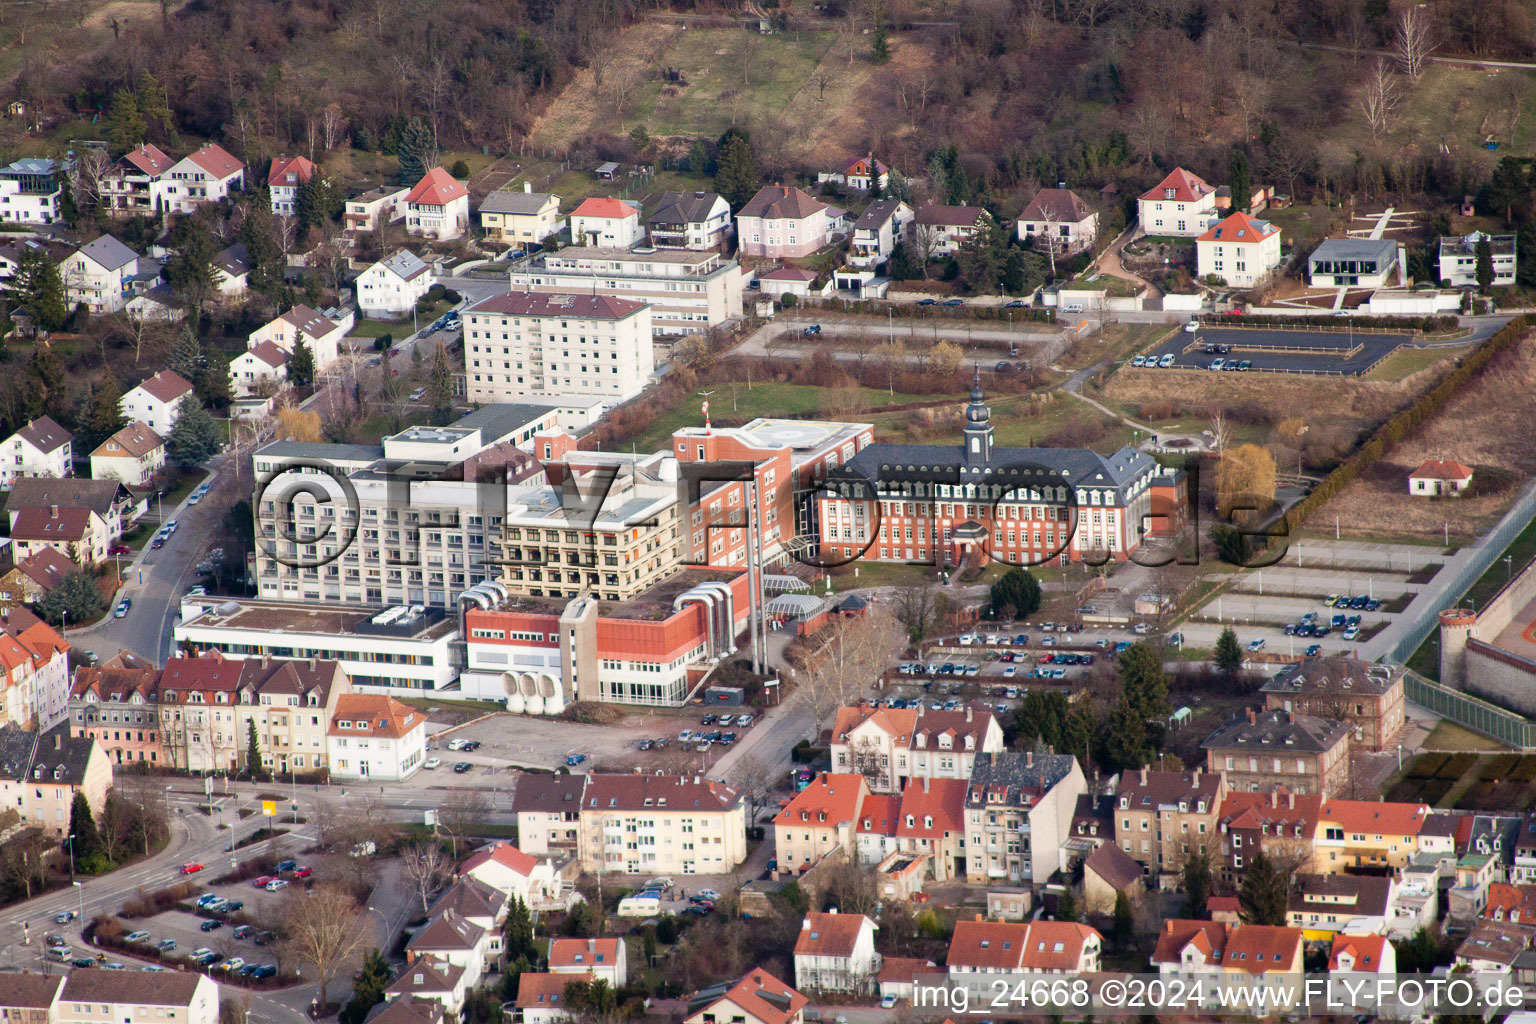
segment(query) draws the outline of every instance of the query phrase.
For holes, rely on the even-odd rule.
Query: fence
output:
[[[1536,724],[1517,714],[1479,699],[1469,694],[1440,685],[1409,670],[1404,677],[1404,692],[1406,699],[1457,724],[1512,747],[1523,750],[1536,750]]]
[[[1532,483],[1495,527],[1478,542],[1471,557],[1457,570],[1454,577],[1440,590],[1454,600],[1459,599],[1494,563],[1514,539],[1536,515],[1536,483]],[[1421,608],[1398,642],[1387,654],[1388,659],[1404,664],[1439,624],[1438,613],[1444,608],[1439,605],[1427,605]]]

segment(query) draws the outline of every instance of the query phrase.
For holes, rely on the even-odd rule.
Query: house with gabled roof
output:
[[[914,219],[913,238],[920,259],[931,259],[950,256],[959,250],[963,243],[977,234],[989,230],[994,223],[991,213],[979,206],[927,203],[918,209]]]
[[[90,453],[90,466],[93,479],[114,479],[129,487],[141,487],[150,481],[163,469],[165,462],[165,446],[162,438],[141,421],[133,421],[106,439]]]
[[[419,771],[426,758],[426,717],[424,713],[385,694],[346,694],[339,699],[332,714],[327,743],[331,775],[336,778],[384,782],[405,780]]]
[[[316,370],[320,370],[339,358],[342,341],[355,322],[355,312],[350,309],[334,317],[321,313],[304,304],[298,304],[248,335],[248,350],[268,340],[291,355],[301,339],[311,352]]]
[[[1282,262],[1280,230],[1269,222],[1256,219],[1239,210],[1212,225],[1196,238],[1197,270],[1200,277],[1219,279],[1234,287],[1253,287],[1264,283]]]
[[[655,210],[648,219],[647,226],[650,244],[659,248],[673,248],[703,251],[723,248],[732,236],[732,219],[729,205],[723,197],[713,192],[697,191],[693,192],[664,192]]]
[[[1347,934],[1335,936],[1331,941],[1328,969],[1330,973],[1364,973],[1397,974],[1395,948],[1385,935],[1370,935]]]
[[[500,930],[506,919],[509,905],[506,895],[493,887],[472,877],[466,876],[460,878],[439,895],[428,911],[430,917],[450,908],[459,916],[492,932],[492,952],[499,956],[501,952]]]
[[[896,245],[907,242],[910,228],[916,216],[911,207],[901,200],[891,199],[879,199],[873,201],[854,222],[850,242],[849,265],[861,268],[876,266],[890,258]]]
[[[14,478],[6,508],[13,530],[22,511],[28,509],[50,510],[55,507],[88,510],[103,523],[108,545],[116,542],[122,535],[125,518],[132,515],[133,498],[117,480],[96,480],[74,477],[58,479],[36,476],[23,476]]]
[[[623,938],[557,938],[550,938],[547,960],[548,968],[553,973],[569,975],[587,975],[606,981],[616,990],[626,986],[628,952]]]
[[[374,1006],[364,1018],[365,1024],[444,1024],[450,1019],[444,1006],[437,999],[395,998]]]
[[[162,175],[165,209],[170,212],[189,213],[205,203],[222,201],[244,187],[244,165],[216,143],[210,142],[177,162]]]
[[[61,263],[59,268],[65,291],[65,302],[72,308],[83,303],[91,313],[112,313],[123,309],[131,293],[131,282],[139,258],[136,252],[110,234],[105,234],[81,246]]]
[[[1314,840],[1313,870],[1324,873],[1343,872],[1350,868],[1401,868],[1416,852],[1418,835],[1430,810],[1426,804],[1381,801],[1329,799],[1323,804]]]
[[[527,854],[544,855],[561,850],[574,852],[578,844],[580,807],[586,781],[585,773],[555,775],[527,775],[520,778],[512,799],[512,811],[516,815],[520,848]]]
[[[196,972],[166,971],[154,972],[113,970],[90,968],[69,970],[61,992],[58,1016],[54,1024],[90,1024],[109,1020],[117,1024],[161,1024],[166,1021],[181,1024],[217,1024],[220,1017],[218,987],[210,977]]]
[[[628,249],[638,244],[645,237],[640,218],[640,204],[609,197],[592,197],[585,200],[574,209],[569,218],[573,245]]]
[[[1138,199],[1138,216],[1142,233],[1151,236],[1196,237],[1202,234],[1217,216],[1216,189],[1195,175],[1177,167],[1157,185],[1143,193]]]
[[[513,245],[527,249],[560,232],[564,224],[559,215],[560,196],[550,193],[533,192],[531,182],[524,182],[523,191],[499,190],[484,197],[477,210],[481,227],[487,239]]]
[[[856,831],[861,820],[862,807],[869,797],[869,788],[864,775],[848,773],[821,773],[777,814],[773,821],[778,870],[782,872],[802,872],[836,850],[851,855],[856,849]]]
[[[521,1017],[521,1024],[563,1024],[572,1018],[565,1005],[565,993],[568,986],[574,983],[592,981],[594,976],[588,974],[574,975],[566,973],[540,972],[525,971],[519,975],[515,1005]]]
[[[1159,932],[1155,948],[1150,958],[1151,965],[1159,974],[1188,977],[1221,973],[1227,937],[1227,926],[1221,922],[1196,920],[1165,919]]]
[[[969,782],[965,779],[932,778],[924,776],[909,779],[902,795],[896,830],[897,850],[915,856],[928,855],[933,876],[939,882],[965,875],[966,865],[964,853],[965,827],[965,803]]]
[[[158,707],[161,670],[149,663],[135,663],[129,664],[105,663],[98,666],[81,666],[76,670],[70,686],[67,712],[72,736],[94,739],[103,748],[113,765],[140,762],[157,767],[164,759]]]
[[[1340,874],[1326,875],[1304,872],[1295,876],[1287,904],[1287,922],[1290,927],[1301,929],[1307,941],[1331,940],[1337,933],[1364,934],[1386,934],[1396,887],[1395,881],[1391,877]]]
[[[582,870],[595,871],[602,864],[608,872],[641,873],[650,875],[721,874],[731,870],[746,858],[746,802],[742,790],[698,775],[594,773],[590,774],[583,795],[578,852]],[[637,847],[615,851],[605,840],[610,829],[617,827],[637,834]]]
[[[1473,469],[1455,460],[1426,460],[1408,476],[1409,493],[1418,496],[1458,496],[1470,486],[1474,473]]]
[[[461,917],[451,909],[445,909],[431,918],[427,924],[413,934],[406,946],[407,967],[422,958],[445,961],[464,969],[466,988],[474,988],[485,973],[496,968],[496,958],[491,949],[491,936],[494,929],[487,930]]]
[[[1102,844],[1083,860],[1083,901],[1086,908],[1093,913],[1110,913],[1116,904],[1119,894],[1123,893],[1134,901],[1144,893],[1144,870],[1141,864],[1113,844]],[[1036,840],[1031,835],[1031,846]]]
[[[347,231],[354,233],[377,230],[405,217],[406,197],[411,191],[409,187],[385,185],[375,188],[351,197],[346,201],[343,222]]]
[[[286,368],[292,354],[270,341],[264,341],[231,360],[229,366],[231,385],[235,394],[240,397],[277,394],[286,384]]]
[[[1004,974],[1025,971],[1033,973],[1085,973],[1099,970],[1103,939],[1095,929],[1078,923],[1041,920],[1026,922],[987,921],[977,914],[975,920],[956,922],[947,957],[947,970],[951,977],[980,974]]]
[[[120,400],[120,408],[125,418],[131,421],[141,421],[162,437],[168,437],[179,415],[182,400],[194,394],[193,385],[174,370],[167,369],[159,372],[129,390]]]
[[[864,774],[872,792],[902,792],[908,779],[924,777],[969,780],[978,754],[1002,752],[1005,748],[1001,727],[990,709],[967,708],[954,711],[933,711],[923,707],[912,709],[882,709],[851,706],[840,708],[833,725],[830,755],[834,771]]]
[[[152,144],[142,143],[122,156],[100,182],[101,205],[113,212],[125,215],[156,214],[163,209],[166,192],[165,178],[177,161]]]
[[[18,477],[35,477],[62,478],[73,474],[73,434],[45,415],[28,422],[0,444],[0,488],[9,488]]]
[[[503,894],[508,901],[516,899],[530,905],[542,900],[553,898],[560,891],[560,883],[551,864],[546,860],[530,856],[517,847],[503,841],[493,841],[472,854],[459,866],[459,877],[471,878]]]
[[[69,558],[81,568],[94,567],[105,559],[110,540],[105,522],[90,509],[50,507],[26,508],[13,513],[11,532],[13,558],[24,560],[49,547]]]
[[[9,615],[17,611],[26,612],[23,606],[38,601],[54,588],[70,572],[77,568],[66,556],[52,548],[44,548],[17,562],[0,579],[0,615]]]
[[[877,186],[882,190],[889,186],[889,167],[869,153],[863,156],[850,159],[839,170],[818,172],[818,182],[832,181],[857,191],[868,191]]]
[[[738,212],[736,229],[738,248],[741,255],[786,259],[807,256],[817,251],[830,241],[831,229],[827,206],[797,187],[776,184],[762,187]]]
[[[424,956],[409,965],[384,989],[385,1001],[436,1001],[447,1011],[458,1014],[462,1008],[468,989],[465,980],[467,976],[465,969],[445,960]]]
[[[236,243],[220,251],[211,262],[215,287],[220,294],[229,298],[239,298],[248,290],[250,272],[253,268],[248,249],[243,243]]]
[[[804,1024],[804,1012],[810,1001],[808,997],[760,968],[754,968],[734,983],[724,982],[698,991],[689,998],[682,1024],[800,1024]]]
[[[317,170],[316,164],[302,156],[289,157],[279,156],[271,159],[267,175],[267,182],[270,198],[271,212],[276,215],[291,216],[296,212],[296,203],[300,188],[312,179]]]
[[[428,171],[405,197],[407,232],[442,241],[452,240],[464,234],[469,225],[469,196],[467,188],[440,166]]]
[[[112,783],[112,768],[102,748],[93,739],[72,737],[64,726],[45,733],[26,730],[8,722],[0,730],[0,805],[17,811],[24,824],[42,829],[51,836],[61,836],[69,831],[70,810],[77,792],[84,794],[94,813],[100,815]]]
[[[861,996],[874,992],[881,959],[875,948],[875,923],[864,914],[840,914],[833,908],[830,912],[806,913],[793,950],[796,988],[819,994],[833,993]]]
[[[1017,219],[1017,238],[1027,243],[1034,240],[1058,255],[1068,255],[1091,248],[1097,237],[1098,213],[1069,188],[1041,188]]]
[[[965,801],[972,839],[967,845],[966,880],[972,884],[997,884],[1001,882],[1043,884],[1057,871],[1065,868],[1072,821],[1079,797],[1086,793],[1086,781],[1075,757],[1069,754],[1044,754],[988,751],[975,754]],[[1021,831],[1031,836],[1028,844],[1017,841]]]
[[[358,306],[365,317],[391,319],[407,316],[427,293],[432,284],[432,274],[427,264],[409,250],[401,249],[384,259],[374,263],[359,274],[353,285]]]

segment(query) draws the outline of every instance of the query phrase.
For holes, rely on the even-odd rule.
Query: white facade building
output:
[[[315,369],[319,371],[337,359],[341,353],[342,340],[353,325],[356,313],[349,310],[334,319],[303,304],[293,307],[248,336],[248,348],[253,349],[265,342],[271,342],[291,356],[301,338],[312,354]]]
[[[582,202],[570,215],[572,244],[626,249],[638,244],[645,235],[640,220],[641,210],[637,204],[618,199],[593,197]]]
[[[1199,236],[1196,241],[1198,274],[1202,278],[1213,276],[1234,287],[1250,287],[1262,284],[1281,263],[1281,232],[1268,222],[1255,219],[1242,212],[1235,212],[1226,217]]]
[[[457,238],[464,234],[469,225],[469,197],[467,188],[444,169],[438,167],[432,169],[410,190],[405,199],[407,232],[442,241]]]
[[[168,436],[180,412],[179,405],[184,398],[195,393],[192,384],[171,369],[161,371],[133,388],[122,397],[120,407],[124,417],[130,421],[142,421],[163,438]]]
[[[682,250],[630,251],[611,248],[570,247],[538,258],[530,265],[519,265],[510,272],[509,282],[512,292],[528,291],[561,294],[601,295],[649,304],[652,333],[656,335],[677,335],[701,331],[742,315],[742,294],[747,279],[739,263],[717,253]]]
[[[420,299],[426,295],[431,286],[431,274],[427,265],[410,251],[401,249],[386,259],[375,263],[360,273],[354,284],[358,307],[366,318],[391,319],[409,315]]]
[[[3,443],[3,458],[0,462],[0,487],[9,487],[17,476],[62,478],[72,475],[72,434],[46,415],[27,423]]]
[[[875,924],[863,914],[839,914],[835,909],[825,913],[810,913],[805,916],[794,950],[795,986],[802,991],[818,993],[838,993],[859,996],[874,992],[881,962],[874,945]]]
[[[216,143],[207,143],[172,166],[159,180],[164,194],[163,204],[166,211],[178,213],[190,213],[204,203],[221,201],[243,187],[244,165]]]
[[[60,264],[60,274],[65,287],[65,300],[70,309],[83,303],[91,313],[112,313],[123,309],[129,296],[129,287],[138,259],[134,251],[111,235],[103,235],[78,249]]]
[[[556,400],[571,395],[600,397],[616,405],[641,392],[654,370],[650,307],[644,303],[605,296],[508,293],[483,300],[465,311],[466,393],[471,402],[493,402],[532,398]]]
[[[1204,233],[1216,215],[1216,190],[1197,176],[1177,167],[1161,182],[1138,198],[1138,215],[1142,233],[1153,236],[1196,237]]]
[[[39,224],[53,223],[60,218],[59,206],[62,193],[60,178],[66,168],[57,161],[44,158],[24,158],[0,168],[0,222]]]
[[[386,694],[343,694],[336,703],[327,737],[327,750],[331,775],[336,778],[386,782],[402,781],[415,774],[425,761],[426,715]]]

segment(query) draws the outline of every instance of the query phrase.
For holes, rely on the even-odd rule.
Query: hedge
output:
[[[1350,316],[1349,327],[1440,333],[1457,329],[1460,323],[1455,316]],[[1295,326],[1313,328],[1338,326],[1327,319],[1314,315],[1245,315],[1231,319],[1230,323],[1216,317],[1208,326],[1235,326],[1252,325]]]
[[[1371,465],[1380,459],[1392,445],[1402,440],[1445,405],[1461,386],[1476,374],[1495,356],[1512,347],[1522,338],[1528,327],[1525,317],[1517,317],[1497,332],[1483,345],[1464,358],[1461,364],[1415,402],[1383,423],[1355,454],[1337,467],[1309,494],[1286,513],[1285,521],[1289,532],[1296,533],[1310,515],[1317,511]]]

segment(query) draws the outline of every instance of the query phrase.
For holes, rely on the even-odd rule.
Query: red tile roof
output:
[[[885,957],[877,978],[878,982],[896,982],[911,983],[916,976],[938,972],[934,961],[920,958]]]
[[[157,178],[171,167],[176,161],[152,144],[142,144],[124,155],[123,159],[144,174],[152,178]]]
[[[722,996],[765,1024],[789,1024],[810,1001],[807,997],[763,970],[754,968]]]
[[[332,714],[329,736],[369,736],[398,739],[407,735],[426,720],[422,713],[389,696],[378,694],[349,693],[339,696]],[[341,728],[345,721],[347,728]]]
[[[238,690],[243,662],[224,658],[215,652],[192,657],[179,656],[167,659],[161,679],[161,691],[168,700],[174,700],[177,692],[224,692],[232,694]]]
[[[1301,929],[1250,924],[1232,925],[1228,932],[1224,963],[1225,968],[1242,970],[1252,974],[1301,972],[1303,934]]]
[[[1267,826],[1275,837],[1297,838],[1295,828],[1300,827],[1300,838],[1312,839],[1321,811],[1322,797],[1317,794],[1298,795],[1287,792],[1265,793],[1229,793],[1220,806],[1217,820],[1231,829],[1251,829],[1263,832]]]
[[[158,434],[141,421],[134,421],[118,431],[104,441],[92,452],[92,456],[113,457],[124,456],[138,458],[162,446],[164,442]]]
[[[1154,200],[1184,202],[1197,202],[1204,196],[1212,193],[1215,189],[1197,176],[1177,167],[1159,184],[1139,197],[1143,200]],[[1166,192],[1173,188],[1174,193],[1171,197]]]
[[[498,841],[467,858],[460,867],[460,874],[469,874],[477,868],[489,862],[493,862],[524,876],[530,876],[537,863],[536,859],[510,844]]]
[[[309,182],[317,169],[315,164],[303,156],[298,156],[291,158],[276,157],[271,160],[267,181],[269,186],[276,185],[287,185],[294,186]]]
[[[863,800],[868,799],[868,785],[863,775],[823,773],[793,799],[774,819],[774,825],[815,825],[834,828],[843,823],[854,822],[859,815]]]
[[[1382,935],[1351,936],[1339,935],[1334,938],[1330,952],[1329,971],[1340,971],[1339,958],[1341,954],[1351,955],[1354,959],[1352,970],[1356,972],[1375,972],[1381,970],[1383,948],[1388,940]]]
[[[216,143],[207,143],[186,158],[193,162],[216,178],[221,180],[240,172],[244,167],[239,161]]]
[[[568,973],[562,974],[525,972],[520,975],[516,1004],[519,1009],[555,1009],[563,1006],[566,986],[574,983],[592,980],[592,975]]]
[[[175,402],[193,391],[193,385],[174,370],[166,369],[143,381],[137,386],[164,403]]]
[[[805,917],[794,948],[794,954],[839,957],[849,957],[853,955],[859,937],[865,926],[871,923],[863,914],[842,914],[831,912],[827,913],[808,913]]]
[[[963,833],[965,800],[969,784],[967,779],[945,779],[911,778],[902,795],[897,832],[899,838],[941,839],[947,834]]]
[[[1070,189],[1041,188],[1018,218],[1022,221],[1041,221],[1077,223],[1092,215],[1092,209]]]
[[[1024,945],[1028,932],[1028,925],[1022,923],[978,920],[956,922],[946,962],[950,970],[957,968],[976,969],[1017,970],[1020,966]]]
[[[1328,800],[1323,806],[1320,818],[1320,824],[1333,824],[1341,826],[1347,831],[1371,834],[1417,836],[1428,813],[1428,805],[1376,801]]]
[[[895,837],[900,814],[901,796],[894,794],[869,794],[864,799],[859,809],[859,818],[856,831],[860,833]]]
[[[1078,968],[1086,949],[1091,943],[1103,946],[1099,932],[1089,926],[1073,922],[1037,920],[1028,924],[1024,950],[1021,959],[1021,969],[1029,971],[1072,971]]]
[[[1481,914],[1486,918],[1526,924],[1536,923],[1536,885],[1517,885],[1493,881],[1488,887],[1487,902]]]
[[[638,216],[640,211],[632,205],[616,198],[592,197],[585,200],[571,213],[571,217],[579,217],[622,220]]]
[[[592,966],[601,965],[611,966],[618,963],[621,955],[619,938],[551,938],[547,964],[551,970],[562,967]]]
[[[974,225],[983,218],[990,219],[988,212],[981,206],[951,205],[929,203],[920,208],[916,215],[916,223],[922,225],[935,225],[957,227],[966,227]]]
[[[1422,478],[1446,480],[1459,480],[1470,479],[1473,475],[1473,470],[1460,462],[1449,460],[1427,460],[1411,474],[1409,478]]]
[[[439,167],[431,169],[411,190],[406,197],[407,204],[445,206],[454,200],[468,195],[466,187],[445,170]]]
[[[1236,244],[1250,244],[1260,242],[1279,233],[1278,229],[1268,222],[1255,219],[1240,211],[1231,214],[1213,225],[1197,238],[1197,242],[1202,241],[1217,241]]]
[[[641,774],[592,773],[583,795],[585,808],[593,810],[615,809],[624,810],[665,809],[673,811],[725,811],[736,805],[742,797],[741,791],[722,783],[697,776]]]
[[[1183,951],[1193,943],[1195,950],[1203,957],[1202,964],[1209,966],[1221,966],[1228,928],[1225,924],[1210,921],[1165,919],[1150,961],[1155,964],[1181,964]]]

